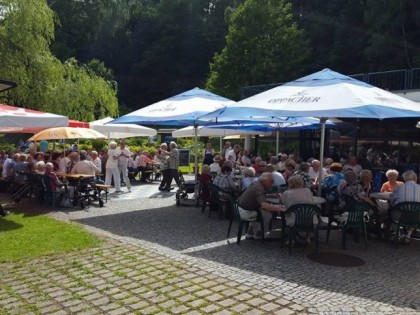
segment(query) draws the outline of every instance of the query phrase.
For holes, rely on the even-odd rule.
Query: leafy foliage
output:
[[[229,32],[226,38],[227,44],[220,54],[216,54],[210,66],[211,72],[207,82],[207,88],[230,98],[238,99],[238,93],[241,86],[252,85],[283,81],[296,77],[302,64],[306,61],[309,51],[302,32],[293,21],[293,17],[291,13],[291,5],[282,0],[247,0],[233,12],[230,21]]]
[[[78,63],[76,59],[71,58],[63,64],[51,53],[49,45],[54,38],[54,13],[48,6],[45,0],[2,0],[0,4],[3,13],[0,28],[0,76],[18,82],[18,87],[8,93],[7,100],[10,104],[67,115],[71,118],[87,121],[106,116],[117,116],[118,108],[116,85],[112,80],[111,72],[105,68],[103,64],[96,60],[89,63],[92,68]],[[106,81],[101,76],[105,76]]]

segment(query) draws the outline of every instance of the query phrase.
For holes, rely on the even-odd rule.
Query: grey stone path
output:
[[[111,196],[110,201],[102,208],[94,206],[84,210],[72,209],[63,209],[50,214],[58,219],[76,221],[85,225],[92,231],[103,235],[110,240],[103,248],[65,255],[51,256],[31,262],[2,266],[0,273],[0,309],[5,308],[11,310],[0,314],[48,314],[207,314],[211,313],[228,314],[290,314],[294,313],[341,314],[420,314],[420,245],[417,241],[395,250],[392,245],[371,238],[365,251],[362,243],[355,243],[349,237],[347,253],[366,260],[365,266],[353,268],[334,267],[317,264],[305,258],[312,248],[297,247],[289,257],[286,249],[281,249],[278,241],[259,242],[243,240],[240,246],[226,242],[227,221],[202,215],[197,207],[175,207],[175,194],[158,192],[156,183],[133,187],[132,193]],[[334,233],[329,245],[321,244],[321,250],[340,252],[338,233]],[[9,305],[18,305],[12,312]]]

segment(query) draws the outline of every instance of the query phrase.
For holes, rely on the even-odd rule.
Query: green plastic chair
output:
[[[289,255],[291,255],[293,243],[293,241],[297,232],[313,232],[315,241],[315,251],[318,252],[319,248],[319,240],[318,225],[313,225],[313,217],[319,215],[320,210],[318,206],[313,204],[308,204],[297,204],[290,207],[287,209],[288,210],[284,213],[286,217],[288,214],[295,213],[295,224],[292,226],[287,226],[285,221],[283,224],[282,233],[281,241],[282,248],[284,244],[284,230],[288,236],[288,247]]]
[[[227,236],[227,238],[229,238],[232,225],[232,224],[234,220],[238,221],[237,244],[240,245],[242,234],[244,228],[245,226],[245,231],[247,230],[250,222],[260,222],[263,243],[264,241],[264,224],[262,215],[260,210],[256,210],[257,214],[256,219],[254,220],[245,220],[240,217],[238,205],[237,201],[233,200],[233,198],[232,197],[233,212],[234,212],[229,224]]]
[[[351,228],[354,232],[358,232],[355,235],[355,241],[361,229],[363,230],[364,236],[365,249],[367,249],[367,233],[365,215],[366,211],[368,213],[372,206],[365,202],[359,202],[354,201],[350,202],[346,202],[344,209],[344,212],[348,213],[347,219],[339,223],[339,229],[341,229],[342,238],[341,236],[342,244],[342,249],[345,250],[346,248],[346,238],[347,230]]]
[[[393,206],[391,210],[392,212],[397,211],[401,212],[401,216],[398,221],[392,220],[393,223],[397,225],[394,242],[397,249],[398,243],[399,232],[400,228],[411,228],[416,229],[420,228],[420,202],[402,202]]]
[[[222,219],[224,214],[228,217],[233,218],[232,210],[233,211],[231,204],[233,199],[229,193],[225,191],[221,188],[211,183],[208,187],[210,191],[209,214],[209,219],[212,213],[217,211],[219,219]],[[202,212],[204,212],[206,208],[202,208]],[[220,196],[223,192],[223,198]]]

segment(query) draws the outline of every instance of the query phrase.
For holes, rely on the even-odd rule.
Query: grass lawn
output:
[[[181,166],[179,167],[179,171],[180,171],[184,174],[194,174],[194,163],[190,163],[190,166]],[[199,169],[200,172],[201,170],[201,163],[198,163]]]
[[[22,259],[29,258],[33,258],[49,254],[69,251],[82,249],[98,245],[101,241],[95,236],[89,233],[80,226],[75,224],[62,222],[55,220],[44,215],[36,215],[14,212],[5,217],[0,218],[0,263],[16,261]]]

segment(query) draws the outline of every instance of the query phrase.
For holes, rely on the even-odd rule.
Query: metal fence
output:
[[[389,91],[398,91],[416,89],[420,89],[420,68],[411,68],[413,69],[392,70],[394,71],[377,72],[349,75],[351,77]],[[242,87],[240,90],[241,99],[247,98],[285,83],[275,83],[273,84],[252,86]]]

